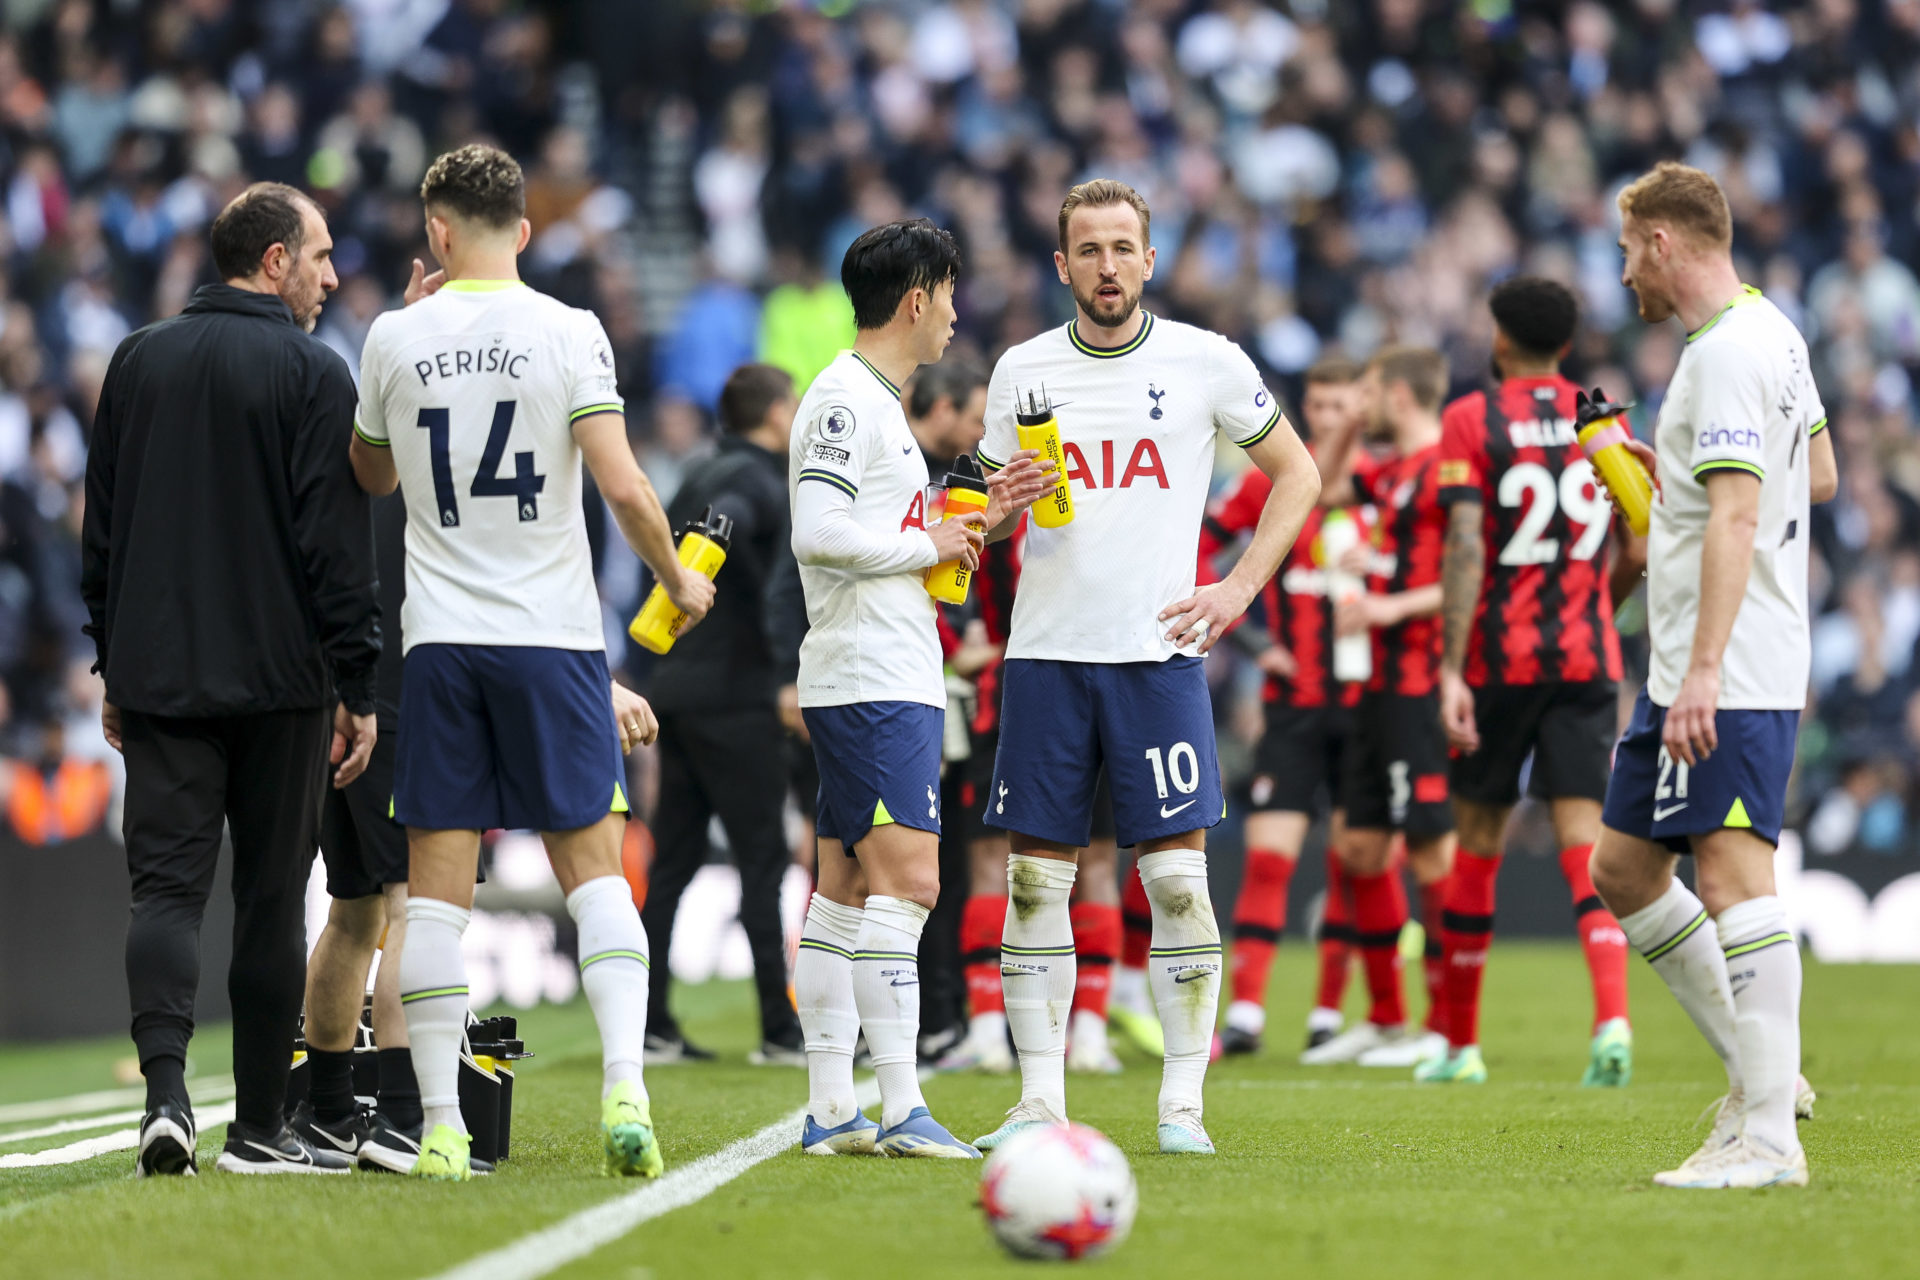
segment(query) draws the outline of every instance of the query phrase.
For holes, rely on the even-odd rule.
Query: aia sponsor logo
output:
[[[1096,456],[1099,465],[1097,471],[1079,445],[1073,442],[1062,443],[1066,477],[1074,487],[1085,490],[1128,488],[1150,481],[1162,490],[1170,489],[1164,462],[1152,438],[1143,438],[1133,442],[1127,453],[1125,464],[1116,472],[1116,440],[1099,441]]]

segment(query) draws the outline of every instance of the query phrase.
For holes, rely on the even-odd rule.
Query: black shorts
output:
[[[405,828],[391,817],[397,731],[379,731],[366,771],[343,791],[332,788],[330,764],[321,818],[321,850],[327,871],[327,891],[335,899],[355,899],[381,894],[385,885],[407,882],[409,869],[408,839]]]
[[[1519,778],[1528,754],[1534,755],[1528,794],[1542,800],[1581,798],[1602,802],[1606,795],[1618,725],[1617,685],[1612,680],[1558,682],[1529,685],[1493,685],[1474,690],[1475,719],[1481,733],[1481,750],[1452,760],[1451,779],[1453,793],[1468,801],[1489,805],[1513,805],[1520,797]]]
[[[1355,713],[1355,731],[1344,764],[1342,793],[1348,829],[1398,829],[1414,840],[1429,840],[1448,834],[1455,828],[1448,783],[1448,746],[1440,723],[1438,693],[1417,696],[1364,692]]]
[[[1003,834],[1003,829],[993,821],[997,798],[993,794],[993,780],[999,744],[999,732],[996,728],[981,734],[973,734],[971,741],[971,754],[965,765],[967,780],[972,789],[967,835],[970,840]],[[1103,767],[1096,785],[1091,818],[1091,839],[1112,840],[1116,832],[1111,790],[1107,773]]]
[[[1295,707],[1277,701],[1265,705],[1265,729],[1255,751],[1255,767],[1250,786],[1250,807],[1257,812],[1295,812],[1317,817],[1339,799],[1343,759],[1353,732],[1354,710],[1343,706]]]

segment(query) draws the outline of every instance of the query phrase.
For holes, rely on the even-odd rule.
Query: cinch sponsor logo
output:
[[[1747,448],[1757,448],[1761,446],[1762,440],[1760,433],[1752,428],[1733,429],[1710,426],[1698,437],[1698,446],[1704,448],[1723,446]]]

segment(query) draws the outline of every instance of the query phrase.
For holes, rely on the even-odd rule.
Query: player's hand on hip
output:
[[[1717,672],[1692,671],[1685,676],[1678,693],[1665,718],[1662,741],[1670,756],[1692,767],[1707,759],[1718,746],[1716,716],[1720,680]]]
[[[403,292],[403,306],[409,306],[437,292],[446,283],[446,274],[443,268],[428,274],[421,259],[412,260],[411,276]]]
[[[682,635],[700,622],[711,609],[716,593],[715,583],[704,575],[682,566],[678,582],[666,587],[668,596],[676,608],[688,616],[681,629]]]
[[[1159,621],[1171,623],[1165,635],[1178,649],[1193,645],[1196,655],[1205,655],[1244,612],[1252,598],[1229,579],[1201,587],[1191,596],[1161,610]]]
[[[1481,744],[1477,728],[1472,690],[1460,674],[1442,670],[1440,690],[1441,716],[1442,725],[1450,745],[1468,754],[1476,753]]]
[[[1043,464],[1038,459],[1038,451],[1029,449],[1013,452],[1007,464],[987,477],[988,493],[987,521],[990,527],[996,526],[1006,519],[1027,509],[1032,503],[1058,486],[1055,464],[1050,460]]]
[[[367,767],[379,731],[375,714],[353,715],[342,702],[336,706],[329,760],[338,766],[334,774],[333,785],[335,789],[344,789],[359,777]]]
[[[114,704],[103,702],[101,716],[103,732],[107,742],[117,752],[124,753],[121,710]]]
[[[614,680],[611,685],[612,706],[620,737],[622,754],[630,754],[634,747],[653,744],[658,735],[658,722],[646,699]]]
[[[938,555],[937,564],[958,561],[968,570],[978,569],[980,549],[985,545],[985,532],[978,516],[968,520],[944,520],[927,530]]]

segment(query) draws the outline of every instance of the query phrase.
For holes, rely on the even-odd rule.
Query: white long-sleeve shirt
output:
[[[800,405],[790,448],[793,547],[799,567],[811,627],[801,647],[798,689],[803,708],[881,701],[909,701],[944,708],[946,700],[934,602],[925,589],[922,572],[938,559],[924,526],[928,469],[900,406],[898,389],[858,355],[845,351],[817,377]]]

